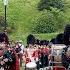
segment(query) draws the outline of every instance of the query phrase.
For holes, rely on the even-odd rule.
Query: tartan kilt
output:
[[[19,59],[16,53],[14,53],[14,55],[16,59],[14,63],[8,68],[10,69],[6,68],[3,70],[20,70]]]
[[[20,64],[19,66],[20,62],[19,64],[19,59],[17,55],[16,57],[16,61],[15,68],[16,66],[15,70],[20,70]]]

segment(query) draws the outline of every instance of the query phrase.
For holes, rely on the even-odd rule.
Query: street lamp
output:
[[[5,24],[4,31],[8,30],[7,29],[7,25],[6,18],[6,9],[8,2],[8,0],[3,0],[5,8]]]

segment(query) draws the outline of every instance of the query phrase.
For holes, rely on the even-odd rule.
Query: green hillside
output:
[[[7,22],[9,26],[11,26],[15,27],[15,31],[18,32],[19,32],[23,33],[21,32],[26,33],[30,33],[31,31],[31,27],[33,27],[32,23],[34,20],[36,18],[41,15],[41,12],[37,10],[37,6],[40,0],[9,0],[9,2],[7,8]],[[66,9],[64,14],[66,17],[66,19],[67,17],[69,21],[70,15],[70,7],[69,9],[70,5],[69,6],[70,2],[69,0],[67,0]],[[4,16],[4,6],[2,0],[0,0],[0,16]]]
[[[34,22],[35,18],[40,17],[43,12],[44,11],[39,11],[37,10],[37,6],[40,0],[9,0],[9,2],[7,8],[7,22],[9,27],[13,27],[11,28],[13,29],[9,28],[10,32],[12,29],[13,31],[10,35],[10,39],[16,39],[14,40],[18,39],[16,38],[21,39],[25,42],[25,40],[28,34],[30,34],[32,30],[32,28],[34,25],[33,24],[33,20]],[[70,0],[64,0],[66,1],[64,14],[62,15],[64,15],[63,18],[65,16],[66,21],[65,19],[65,21],[69,22],[70,20]],[[38,34],[34,35],[38,38],[43,39],[49,39],[56,35],[56,33],[54,34]],[[2,0],[0,0],[0,16],[4,16],[4,6]],[[59,18],[61,19],[60,16]]]
[[[33,20],[33,18],[36,18],[34,17],[40,13],[36,10],[36,6],[39,1],[40,0],[9,0],[9,3],[7,7],[7,19],[8,25],[12,25],[10,26],[14,25],[16,29],[16,32],[20,32],[23,33],[21,32],[25,33],[30,32],[31,28],[30,30],[32,24],[31,23]],[[2,1],[0,1],[0,15],[3,16],[4,16],[4,7]]]

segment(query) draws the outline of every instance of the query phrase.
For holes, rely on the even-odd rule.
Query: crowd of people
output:
[[[61,70],[66,70],[64,69],[70,70],[70,24],[66,25],[64,32],[65,33],[61,33],[59,34],[54,38],[49,41],[45,40],[34,39],[36,38],[34,36],[30,34],[27,39],[27,43],[28,45],[26,54],[29,54],[27,56],[27,57],[25,57],[27,61],[26,64],[27,68],[28,66],[28,62],[34,62],[38,65],[36,66],[38,70],[41,68],[43,68],[47,66],[47,67],[50,66],[61,66],[64,68]],[[55,48],[58,47],[56,52],[56,50],[52,50],[55,49]],[[54,45],[56,47],[53,48],[52,46]],[[28,60],[28,56],[29,55],[30,60],[29,58]],[[54,70],[58,70],[60,69],[56,69]],[[58,46],[59,44],[60,46],[61,47]],[[60,52],[58,50],[59,48]],[[32,53],[33,51],[35,53]],[[59,55],[61,56],[56,56]],[[29,53],[30,51],[31,53]],[[36,56],[35,54],[36,52]],[[37,57],[37,61],[36,59]],[[58,62],[55,62],[56,61]]]
[[[22,65],[24,63],[25,64],[24,67],[26,67],[23,69],[27,70],[31,69],[32,70],[38,70],[42,68],[44,69],[46,67],[48,68],[45,70],[63,70],[67,69],[65,70],[70,70],[70,24],[68,24],[65,28],[64,33],[61,33],[59,34],[54,38],[49,41],[47,40],[42,40],[36,39],[31,33],[27,38],[27,45],[25,48],[24,45],[23,45],[21,40],[14,43],[16,44],[13,46],[11,46],[11,42],[10,44],[8,37],[6,33],[0,33],[0,69],[3,70],[20,70],[20,67],[24,66]],[[58,67],[59,65],[61,68],[61,69]]]

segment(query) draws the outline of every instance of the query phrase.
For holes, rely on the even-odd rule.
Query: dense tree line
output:
[[[40,0],[39,4],[38,5],[38,10],[43,11],[41,10],[48,9],[46,10],[51,10],[51,7],[56,8],[62,10],[63,10],[64,6],[63,0]]]

